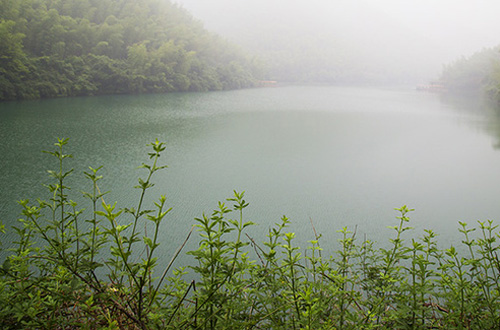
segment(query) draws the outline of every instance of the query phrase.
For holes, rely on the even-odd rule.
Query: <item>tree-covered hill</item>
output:
[[[451,92],[457,92],[461,93],[468,92],[484,92],[495,101],[500,103],[500,46],[492,48],[486,48],[474,54],[468,58],[464,57],[444,67],[443,71],[441,75],[441,80]]]
[[[252,86],[260,72],[255,59],[248,58],[238,49],[221,38],[205,30],[201,24],[182,8],[168,0],[0,0],[0,100],[105,94],[220,90]]]

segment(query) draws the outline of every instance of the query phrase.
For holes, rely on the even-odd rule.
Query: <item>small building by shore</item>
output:
[[[419,91],[430,92],[439,93],[446,92],[447,90],[446,86],[436,83],[431,83],[429,84],[423,84],[417,85],[416,90]]]
[[[257,82],[257,86],[260,87],[276,87],[278,83],[277,81],[269,80],[261,80]]]

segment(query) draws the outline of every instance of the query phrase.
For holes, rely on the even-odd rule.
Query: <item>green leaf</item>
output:
[[[144,236],[143,239],[146,245],[151,249],[153,249],[154,248],[153,243],[153,241],[148,237]]]

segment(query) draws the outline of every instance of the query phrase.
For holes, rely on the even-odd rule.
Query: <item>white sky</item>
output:
[[[304,33],[335,38],[335,42],[340,41],[350,44],[357,49],[375,53],[382,52],[384,56],[391,52],[400,53],[400,58],[407,57],[409,53],[414,52],[416,58],[427,57],[429,71],[439,71],[442,65],[464,56],[469,56],[485,47],[492,47],[500,44],[500,0],[264,0],[174,0],[188,10],[197,18],[204,22],[206,28],[248,46],[257,45],[260,39],[265,40],[271,33],[287,38],[284,34],[297,35]]]
[[[484,47],[489,47],[500,44],[500,20],[498,15],[500,11],[500,1],[490,0],[441,0],[397,1],[383,0],[374,7],[419,33],[426,35],[438,42],[453,45],[458,49],[462,48],[464,53],[474,52]]]

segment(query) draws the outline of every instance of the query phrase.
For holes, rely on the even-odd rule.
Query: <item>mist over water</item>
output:
[[[308,1],[250,0],[233,1],[227,0],[204,1],[196,0],[176,0],[204,23],[206,28],[222,35],[263,59],[270,66],[271,78],[324,81],[329,82],[336,81],[354,83],[425,83],[438,77],[443,66],[464,56],[469,56],[486,47],[493,47],[499,44],[496,31],[500,31],[500,22],[496,14],[500,9],[500,2],[491,0],[470,1],[432,0],[414,1],[384,0],[380,1],[361,0],[351,1],[337,0],[333,1],[317,0]]]

